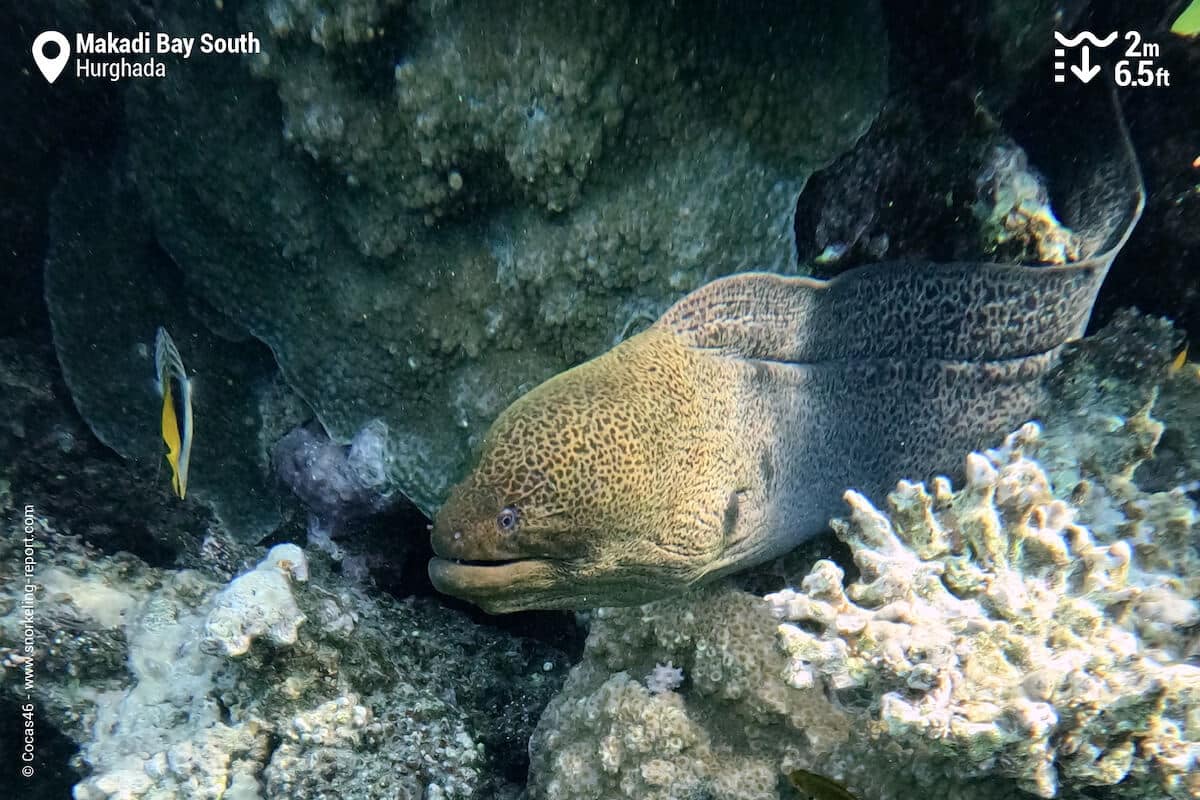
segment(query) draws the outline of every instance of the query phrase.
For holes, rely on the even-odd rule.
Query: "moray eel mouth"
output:
[[[530,608],[530,599],[536,597],[553,604],[556,587],[561,587],[561,569],[548,559],[536,558],[521,558],[490,561],[453,559],[434,556],[428,566],[429,576],[438,591],[468,600],[491,613],[505,613]],[[557,607],[552,605],[539,607]]]
[[[429,561],[428,573],[435,587],[441,592],[466,600],[491,614],[504,614],[535,609],[544,610],[575,610],[605,606],[637,605],[659,599],[683,588],[687,582],[676,582],[651,570],[636,570],[632,576],[619,570],[613,571],[597,570],[578,560],[533,557],[498,560],[457,559],[438,556]]]
[[[557,552],[545,543],[525,541],[512,531],[501,530],[495,522],[495,516],[504,506],[490,489],[479,490],[469,481],[454,488],[446,504],[438,513],[430,534],[434,557],[428,563],[429,576],[437,591],[464,599],[491,613],[508,613],[533,607],[544,608],[561,607],[582,565],[568,553]]]

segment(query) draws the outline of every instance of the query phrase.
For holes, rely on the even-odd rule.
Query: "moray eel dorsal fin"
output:
[[[683,298],[648,329],[592,361],[556,376],[516,401],[492,424],[473,472],[455,488],[435,521],[430,575],[436,587],[498,613],[529,608],[580,608],[645,602],[777,556],[824,528],[842,509],[842,493],[851,487],[878,500],[900,478],[922,479],[959,468],[965,454],[1034,415],[1042,402],[1043,380],[1065,343],[1083,334],[1100,284],[1140,215],[1143,202],[1140,174],[1113,98],[1094,96],[1085,108],[1058,104],[1069,118],[1039,117],[1075,157],[1050,160],[1064,169],[1048,176],[1057,207],[1082,241],[1080,261],[1056,267],[909,261],[864,266],[827,281],[749,272],[714,281]]]
[[[1089,209],[1079,230],[1087,249],[1080,261],[1053,267],[979,263],[889,262],[852,269],[828,281],[763,273],[742,273],[712,282],[683,298],[656,322],[696,348],[766,365],[787,366],[803,387],[797,396],[778,398],[763,410],[801,425],[807,416],[822,432],[793,446],[814,472],[822,462],[836,465],[821,471],[827,479],[881,498],[899,477],[922,478],[955,470],[965,453],[982,446],[986,438],[1034,416],[1043,399],[1041,376],[1054,364],[1062,344],[1083,335],[1099,288],[1112,262],[1130,236],[1145,204],[1141,178],[1125,125],[1113,100],[1101,101],[1107,113],[1093,120],[1085,153],[1096,174],[1077,177],[1076,193],[1093,193],[1096,203],[1071,194],[1063,205]]]
[[[1008,359],[1044,352],[1083,334],[1098,290],[1114,258],[1126,243],[1144,207],[1144,193],[1135,155],[1114,96],[1095,98],[1090,116],[1061,123],[1087,131],[1072,164],[1087,163],[1088,171],[1059,178],[1070,189],[1059,205],[1074,211],[1072,222],[1085,245],[1081,260],[1055,267],[979,263],[887,262],[852,269],[831,280],[750,272],[715,280],[679,300],[656,324],[669,328],[695,347],[715,349],[725,355],[772,361],[805,363],[868,358],[914,358],[975,361]]]

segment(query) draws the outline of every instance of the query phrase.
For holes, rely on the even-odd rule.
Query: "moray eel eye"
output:
[[[518,516],[516,509],[511,507],[505,507],[498,515],[496,521],[497,528],[502,532],[510,532],[514,530],[517,524]]]

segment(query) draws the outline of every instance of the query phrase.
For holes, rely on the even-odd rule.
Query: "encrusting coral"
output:
[[[80,746],[73,766],[82,774],[73,791],[78,800],[156,800],[179,797],[236,800],[337,797],[439,800],[509,796],[513,790],[501,768],[518,758],[536,715],[560,681],[566,659],[549,648],[481,628],[439,606],[372,597],[335,572],[321,553],[309,558],[294,544],[275,545],[258,564],[226,584],[199,570],[157,570],[128,554],[102,555],[57,532],[40,516],[29,523],[37,543],[35,630],[31,634],[39,725],[56,729]],[[15,696],[24,662],[21,595],[19,535],[0,539],[0,692]]]
[[[595,612],[584,661],[574,669],[562,691],[548,707],[531,742],[530,796],[549,800],[627,798],[655,800],[711,796],[719,800],[771,800],[775,795],[780,752],[790,752],[793,764],[802,752],[830,753],[847,739],[849,718],[830,706],[823,694],[793,691],[783,680],[786,659],[776,645],[776,623],[759,597],[711,585],[697,592],[640,607],[601,609]],[[679,666],[683,683],[673,689],[653,678],[660,663],[668,661]]]
[[[946,798],[1013,798],[1021,789],[1042,797],[1200,798],[1199,560],[1191,446],[1200,417],[1180,413],[1200,391],[1200,370],[1168,368],[1177,334],[1159,320],[1121,314],[1110,329],[1071,350],[1056,378],[1055,407],[1040,427],[1026,424],[996,449],[967,456],[964,484],[956,492],[945,478],[925,485],[901,482],[882,511],[856,492],[846,494],[850,515],[834,527],[858,572],[821,558],[791,587],[762,597],[724,585],[644,607],[596,611],[584,658],[546,712],[532,742],[531,795],[551,800],[709,796],[726,800],[786,797],[775,783],[797,767],[836,779],[863,800],[897,800],[931,792]],[[637,681],[668,661],[682,670],[683,682],[671,691]],[[1162,438],[1170,470],[1149,462]],[[1164,423],[1153,416],[1159,405],[1169,414]]]

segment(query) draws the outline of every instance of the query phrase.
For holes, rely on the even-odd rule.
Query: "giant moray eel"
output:
[[[1141,179],[1123,126],[1106,95],[1090,118],[1071,107],[1072,119],[1047,127],[1074,155],[1050,184],[1085,247],[1083,260],[1057,267],[962,263],[897,262],[856,268],[828,281],[749,272],[713,281],[683,298],[648,329],[592,360],[548,380],[513,403],[490,427],[476,468],[451,493],[434,524],[430,575],[436,587],[494,612],[639,604],[777,556],[826,527],[850,487],[879,499],[900,477],[920,478],[955,469],[966,453],[1035,414],[1042,399],[1042,376],[1053,366],[1064,343],[1082,334],[1106,271],[1141,213]],[[1070,131],[1084,131],[1082,141],[1070,142]]]

